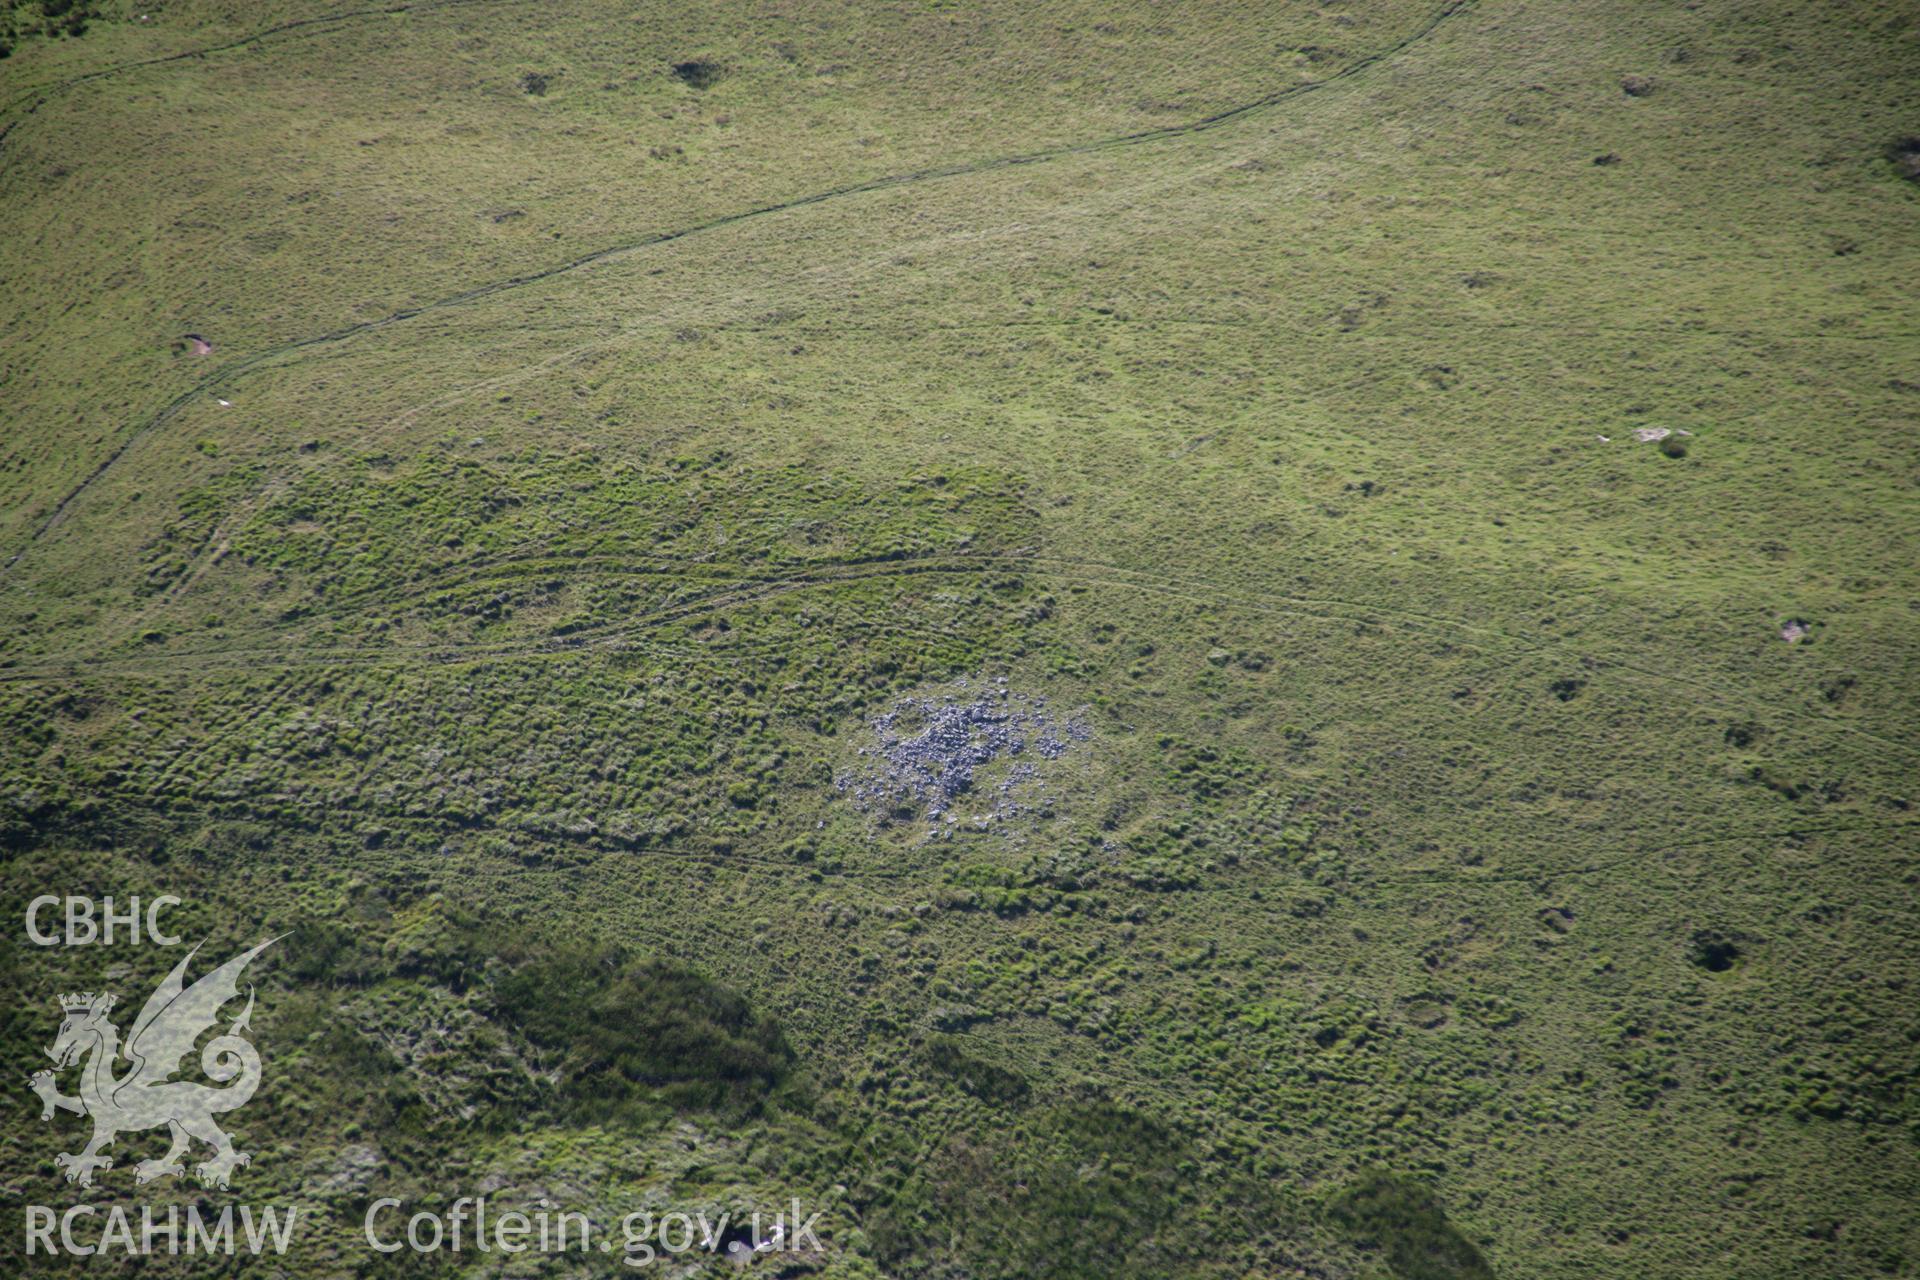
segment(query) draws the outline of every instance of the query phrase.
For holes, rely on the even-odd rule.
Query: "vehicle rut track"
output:
[[[10,573],[28,550],[61,524],[71,507],[135,445],[217,388],[228,389],[238,379],[285,356],[322,346],[333,346],[428,315],[569,274],[621,256],[739,224],[858,195],[1003,170],[1198,134],[1234,122],[1281,103],[1333,87],[1393,58],[1432,36],[1451,18],[1472,8],[1476,0],[1448,0],[1414,31],[1380,50],[1360,57],[1322,79],[1293,85],[1223,111],[1184,123],[1058,147],[878,177],[731,213],[600,249],[542,270],[505,277],[370,321],[359,322],[234,359],[179,394],[139,425],[67,494],[0,568],[0,578]]]
[[[585,857],[618,856],[671,861],[723,869],[751,869],[817,879],[823,877],[844,883],[939,883],[943,866],[907,867],[867,866],[824,869],[815,864],[760,857],[749,854],[708,852],[671,843],[637,846],[630,840],[606,833],[545,830],[535,833],[485,817],[440,817],[392,812],[370,805],[347,805],[331,800],[294,802],[317,828],[321,818],[346,816],[450,834],[475,831],[534,836],[537,841],[574,847]],[[1732,844],[1920,829],[1920,823],[1909,818],[1884,821],[1809,823],[1725,833],[1712,836],[1647,845],[1612,858],[1571,867],[1539,867],[1527,871],[1492,874],[1412,871],[1369,875],[1363,870],[1327,888],[1345,899],[1362,900],[1370,893],[1384,891],[1548,884],[1615,872],[1663,854]],[[1201,884],[1164,892],[1174,899],[1217,894],[1245,894],[1244,875],[1219,873],[1228,883]],[[103,797],[136,806],[151,801],[152,785],[101,788]],[[229,794],[206,794],[202,788],[187,788],[191,798],[246,810],[247,799]],[[523,867],[517,874],[545,874],[543,870]],[[1634,833],[1628,832],[1620,842],[1631,845]]]
[[[1639,849],[1612,859],[1576,867],[1483,875],[1439,872],[1401,872],[1353,883],[1368,888],[1415,888],[1425,886],[1456,887],[1482,885],[1538,884],[1564,878],[1574,879],[1604,874],[1648,859],[1659,854],[1745,842],[1920,829],[1920,821],[1908,819],[1877,822],[1834,823],[1825,825],[1802,824],[1790,827],[1737,832],[1691,840],[1672,841]]]
[[[724,578],[726,589],[679,601],[647,614],[536,641],[398,646],[212,648],[128,658],[78,657],[59,662],[0,668],[0,683],[73,678],[81,673],[176,674],[183,668],[209,670],[232,666],[380,665],[395,661],[441,665],[506,659],[578,657],[615,647],[645,647],[662,653],[687,655],[711,652],[705,648],[643,640],[643,632],[692,616],[760,602],[796,591],[848,582],[917,575],[971,577],[983,572],[1052,572],[1073,583],[1151,592],[1201,605],[1225,605],[1328,623],[1386,623],[1487,650],[1566,654],[1657,687],[1685,686],[1704,702],[1717,702],[1747,711],[1781,712],[1780,705],[1696,678],[1627,661],[1558,640],[1524,635],[1445,616],[1335,598],[1259,593],[1088,560],[1043,555],[981,555],[955,560],[878,559],[840,565],[841,571]],[[1847,718],[1807,706],[1790,711],[1796,718],[1817,720],[1903,755],[1920,754],[1920,748],[1876,733]],[[656,565],[634,570],[629,562],[603,567],[602,572],[673,573]],[[593,556],[542,562],[575,570],[594,563]],[[727,652],[740,652],[771,642],[746,640],[727,645]]]

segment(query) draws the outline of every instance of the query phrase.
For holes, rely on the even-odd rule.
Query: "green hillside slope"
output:
[[[114,987],[129,1018],[176,954],[30,946],[16,926],[36,894],[178,895],[174,930],[224,956],[275,933],[252,1022],[268,1081],[234,1125],[256,1157],[224,1193],[130,1173],[163,1139],[129,1134],[91,1192],[59,1177],[83,1127],[15,1086],[0,1175],[12,1204],[299,1202],[321,1223],[279,1263],[289,1276],[615,1274],[617,1261],[377,1256],[359,1238],[372,1200],[554,1199],[613,1222],[632,1209],[824,1206],[823,1250],[787,1265],[826,1277],[1833,1277],[1920,1274],[1920,918],[1916,918],[1920,333],[1918,21],[1902,5],[1381,0],[1320,6],[924,3],[249,5],[96,3],[81,35],[44,34],[46,5],[16,4],[0,82],[0,879],[20,988],[0,1049],[10,1079],[44,1068],[64,992]],[[141,1275],[202,1275],[192,1259],[158,1257]]]

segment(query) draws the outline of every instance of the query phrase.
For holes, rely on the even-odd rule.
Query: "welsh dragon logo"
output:
[[[94,1170],[112,1168],[113,1160],[100,1154],[119,1134],[167,1126],[172,1144],[161,1158],[141,1160],[135,1167],[136,1184],[185,1173],[181,1160],[195,1138],[212,1149],[211,1157],[194,1168],[201,1185],[225,1189],[233,1170],[251,1160],[215,1122],[215,1117],[243,1106],[254,1095],[261,1078],[261,1059],[246,1037],[254,1002],[250,987],[246,1006],[225,1032],[211,1039],[200,1052],[201,1069],[220,1087],[171,1079],[204,1032],[215,1026],[221,1007],[238,996],[238,980],[245,967],[277,939],[269,939],[186,986],[183,975],[198,946],[187,954],[148,999],[122,1046],[119,1030],[108,1017],[118,997],[90,992],[59,997],[64,1019],[48,1054],[62,1071],[85,1059],[77,1098],[60,1094],[53,1070],[37,1071],[28,1082],[43,1102],[42,1121],[61,1110],[89,1116],[95,1125],[92,1137],[81,1152],[55,1157],[69,1182],[91,1186]],[[132,1065],[116,1079],[114,1064],[122,1055]]]

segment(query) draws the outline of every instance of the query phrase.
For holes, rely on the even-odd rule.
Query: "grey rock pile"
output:
[[[933,825],[958,822],[957,805],[965,796],[971,817],[990,821],[1009,818],[1031,806],[1016,799],[1015,792],[1041,778],[1036,762],[1056,762],[1090,737],[1089,725],[1080,717],[1055,718],[1044,699],[1011,692],[1003,678],[976,689],[959,680],[953,693],[904,697],[870,722],[873,744],[857,749],[864,764],[835,778],[836,789],[859,809],[888,819],[921,820]],[[991,768],[1004,760],[1008,768]]]

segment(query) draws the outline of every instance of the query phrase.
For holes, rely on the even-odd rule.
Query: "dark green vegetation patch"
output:
[[[1374,1171],[1340,1194],[1329,1208],[1332,1221],[1355,1232],[1362,1245],[1380,1251],[1398,1280],[1491,1280],[1492,1274],[1474,1246],[1452,1225],[1431,1190],[1409,1180]]]

